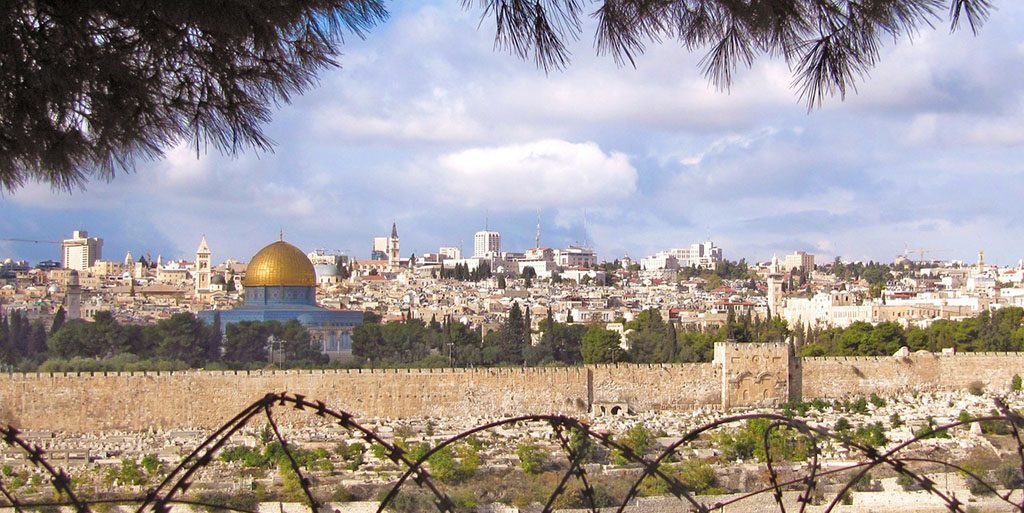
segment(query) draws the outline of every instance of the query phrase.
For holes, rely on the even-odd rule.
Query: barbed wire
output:
[[[966,513],[964,505],[953,493],[941,489],[924,474],[910,469],[910,464],[930,465],[955,471],[1016,510],[1024,513],[1024,497],[1018,502],[1012,501],[1012,490],[1002,495],[977,470],[935,458],[900,455],[917,443],[950,430],[975,423],[1006,422],[1016,444],[1020,475],[1024,477],[1024,440],[1021,435],[1024,419],[1000,398],[994,400],[998,414],[972,418],[925,429],[884,451],[853,439],[846,433],[832,431],[793,417],[770,413],[754,413],[722,417],[688,432],[650,459],[577,418],[559,415],[528,415],[504,419],[477,426],[446,439],[412,459],[409,452],[357,422],[351,414],[330,408],[322,401],[310,401],[302,394],[269,393],[241,411],[208,436],[152,488],[143,494],[85,501],[74,492],[70,475],[48,462],[41,447],[25,441],[20,431],[12,426],[0,427],[2,443],[23,453],[27,461],[47,474],[56,499],[49,501],[20,501],[0,475],[0,507],[12,507],[16,513],[24,513],[26,509],[69,505],[78,513],[92,513],[94,504],[137,504],[136,513],[168,513],[172,505],[180,504],[250,513],[257,512],[229,504],[213,503],[184,496],[192,486],[196,473],[210,465],[232,437],[260,416],[265,417],[274,441],[278,443],[290,470],[295,475],[310,512],[319,513],[324,508],[275,419],[275,409],[289,408],[327,419],[370,444],[382,446],[384,457],[405,470],[380,501],[377,512],[384,513],[409,481],[431,493],[438,513],[456,513],[456,507],[425,466],[434,455],[485,431],[523,424],[547,424],[552,430],[569,463],[545,503],[541,513],[553,512],[557,499],[567,492],[574,478],[589,511],[598,513],[599,506],[593,480],[589,478],[584,464],[592,443],[619,456],[625,463],[639,465],[642,469],[617,507],[617,513],[622,513],[639,494],[645,479],[663,480],[669,494],[686,503],[691,511],[705,513],[770,493],[781,513],[787,512],[783,491],[798,486],[798,513],[804,513],[825,478],[852,472],[822,511],[830,512],[875,468],[884,465],[939,499],[949,511]],[[681,449],[711,431],[755,420],[768,421],[761,438],[769,484],[710,504],[700,501],[689,487],[662,465]],[[808,443],[806,469],[801,476],[783,480],[773,454],[773,433],[792,429]],[[824,443],[836,443],[861,457],[856,463],[826,470],[819,459]]]

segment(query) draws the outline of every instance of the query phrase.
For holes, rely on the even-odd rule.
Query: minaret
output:
[[[81,319],[81,288],[79,284],[79,276],[77,271],[71,270],[69,276],[65,299],[66,305],[67,320]]]
[[[387,251],[389,267],[396,268],[399,264],[400,255],[399,248],[399,240],[396,223],[393,222],[391,234],[388,240],[388,246]]]
[[[772,273],[767,277],[767,298],[770,317],[774,317],[782,318],[783,295],[782,286],[782,275]]]
[[[210,263],[211,257],[211,253],[204,235],[196,251],[195,266],[195,294],[198,295],[203,292],[209,291],[211,278],[211,268]]]

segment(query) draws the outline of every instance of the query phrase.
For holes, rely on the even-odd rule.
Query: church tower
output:
[[[206,292],[210,290],[211,276],[211,253],[204,235],[196,251],[195,266],[195,294],[198,295],[202,292]]]
[[[387,250],[388,262],[390,268],[398,268],[400,258],[399,245],[399,240],[396,223],[393,222],[391,233],[388,239]]]

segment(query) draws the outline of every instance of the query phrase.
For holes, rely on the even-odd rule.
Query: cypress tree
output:
[[[33,357],[45,353],[47,346],[47,333],[41,321],[37,321],[32,323],[30,331],[30,335],[24,356]]]
[[[207,338],[205,357],[208,362],[220,359],[223,342],[223,337],[220,312],[214,312],[213,319]]]
[[[66,312],[62,305],[58,309],[53,318],[49,333],[54,333],[60,329],[64,324],[66,320]]]

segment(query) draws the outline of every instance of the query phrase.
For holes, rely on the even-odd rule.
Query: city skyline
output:
[[[531,64],[492,50],[491,32],[476,29],[478,14],[441,2],[397,8],[393,18],[362,41],[347,41],[340,69],[323,74],[320,87],[277,111],[268,132],[277,142],[275,153],[227,158],[180,147],[161,161],[139,164],[137,172],[68,196],[36,184],[4,197],[0,210],[2,237],[59,240],[80,227],[105,238],[106,259],[143,249],[173,257],[190,256],[200,235],[206,234],[216,257],[245,259],[284,230],[286,238],[304,249],[329,245],[363,256],[373,236],[383,234],[397,220],[404,256],[469,241],[488,219],[509,249],[531,247],[539,210],[546,247],[591,242],[601,259],[636,257],[710,238],[732,259],[763,260],[797,250],[854,260],[890,261],[907,246],[943,250],[934,257],[972,261],[983,248],[988,261],[1011,265],[1023,256],[1016,241],[1024,235],[1019,204],[1024,142],[1024,41],[1018,31],[1024,7],[1004,2],[976,37],[965,31],[950,34],[940,28],[883,49],[880,63],[844,103],[835,97],[809,115],[791,87],[784,64],[766,59],[741,72],[730,94],[713,90],[695,65],[703,54],[663,45],[638,58],[637,69],[618,69],[609,57],[595,57],[588,40],[574,46],[572,66],[546,76]],[[0,255],[32,260],[59,259],[55,248],[0,243]]]

